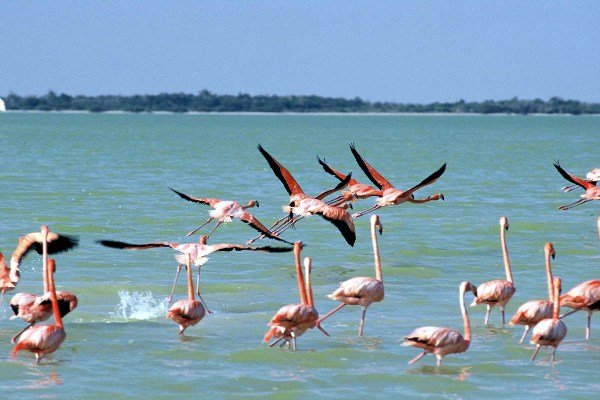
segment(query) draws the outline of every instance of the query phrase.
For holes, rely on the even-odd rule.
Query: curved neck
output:
[[[551,259],[550,261],[551,256],[549,252],[546,252],[545,257],[546,255],[546,269],[547,281],[548,293],[549,301],[552,302],[554,301],[554,289],[553,276],[551,266]]]
[[[56,325],[57,326],[62,329],[64,329],[58,303],[56,292],[54,279],[54,275],[55,265],[54,260],[52,260],[47,267],[48,283],[51,299],[53,313]]]
[[[377,237],[376,228],[375,224],[372,224],[371,228],[372,242],[374,257],[375,268],[376,274],[376,279],[383,283],[381,265],[380,256]]]
[[[308,301],[303,273],[300,259],[301,245],[297,242],[294,246],[294,250],[296,271],[299,291],[301,304],[306,305],[308,304]]]
[[[506,243],[505,228],[501,226],[500,230],[501,244],[502,251],[505,270],[506,275],[506,279],[508,282],[513,283],[514,282],[511,269],[508,251]]]
[[[187,259],[186,266],[187,277],[188,295],[189,300],[193,301],[195,300],[194,289],[192,274],[191,265],[191,257],[188,253],[187,255]]]
[[[311,279],[311,262],[310,258],[306,257],[304,261],[305,273],[306,292],[307,302],[308,305],[314,307],[314,299],[312,290]]]
[[[466,341],[470,342],[471,336],[470,321],[468,313],[466,309],[464,298],[465,292],[462,288],[459,293],[459,300],[461,311],[461,312],[463,319],[464,334],[463,336],[465,340]]]

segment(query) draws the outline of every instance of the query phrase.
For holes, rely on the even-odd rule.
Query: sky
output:
[[[0,97],[12,92],[21,95],[41,95],[51,90],[72,95],[187,93],[195,94],[204,88],[218,94],[314,95],[410,103],[465,100],[471,101],[560,97],[600,103],[600,1],[214,1],[45,1],[25,2],[0,0]]]

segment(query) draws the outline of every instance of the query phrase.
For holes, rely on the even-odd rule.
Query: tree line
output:
[[[103,112],[110,111],[143,112],[270,112],[278,113],[285,112],[392,113],[477,113],[486,114],[495,113],[518,114],[600,114],[600,103],[589,103],[553,97],[545,101],[541,99],[525,100],[515,97],[509,100],[488,100],[480,102],[468,102],[461,100],[454,102],[436,102],[428,104],[421,104],[365,101],[357,97],[353,99],[323,97],[314,95],[296,96],[258,95],[254,96],[244,93],[236,95],[219,95],[203,89],[197,95],[182,93],[163,93],[155,95],[134,95],[130,96],[112,95],[86,96],[82,95],[72,96],[63,93],[59,94],[51,91],[41,96],[21,96],[11,93],[4,98],[7,110],[78,111]]]

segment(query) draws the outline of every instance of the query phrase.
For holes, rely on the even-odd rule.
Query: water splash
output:
[[[116,319],[123,319],[128,320],[132,319],[137,320],[147,320],[164,316],[167,311],[168,307],[166,299],[158,300],[154,298],[152,292],[137,292],[119,291],[120,301],[116,308],[114,313],[111,313],[112,317]]]

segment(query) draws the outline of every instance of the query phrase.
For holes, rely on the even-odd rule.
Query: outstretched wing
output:
[[[418,184],[409,189],[402,194],[403,197],[411,195],[412,193],[421,188],[430,184],[434,183],[445,171],[446,167],[446,163],[444,163],[441,167],[429,176],[423,180]]]
[[[281,182],[290,196],[296,194],[304,193],[300,186],[297,182],[285,167],[284,167],[275,159],[259,144],[258,149],[268,162],[270,167]]]
[[[33,232],[21,237],[17,246],[13,252],[11,258],[11,268],[18,267],[21,261],[30,251],[34,250],[39,254],[43,254],[43,240],[41,232]],[[69,250],[77,246],[78,246],[78,238],[70,236],[57,234],[53,232],[49,232],[47,238],[47,246],[48,254],[54,254]]]
[[[287,243],[291,245],[294,244],[287,241],[274,234],[257,219],[251,214],[247,212],[245,212],[240,218],[243,222],[247,224],[254,229],[260,232],[269,238]]]
[[[226,251],[256,251],[278,253],[285,252],[289,252],[293,250],[293,247],[282,247],[266,246],[258,247],[243,245],[222,243],[220,244],[216,244],[211,246],[214,250],[211,252]]]
[[[221,201],[220,199],[212,198],[198,198],[191,196],[187,195],[172,188],[169,189],[173,191],[173,192],[177,194],[182,198],[188,201],[207,205],[212,206]]]
[[[140,250],[152,248],[168,247],[173,248],[177,246],[177,243],[161,242],[141,244],[133,244],[119,241],[107,240],[100,240],[96,242],[107,247],[119,249],[132,250]]]
[[[345,210],[338,207],[326,205],[319,211],[315,214],[321,215],[326,220],[330,222],[336,226],[347,242],[350,246],[354,246],[355,240],[356,240],[355,227],[352,219],[349,213]]]
[[[342,189],[347,186],[352,178],[352,176],[351,178],[352,173],[349,173],[337,186],[332,189],[325,191],[321,193],[315,197],[316,199],[321,200],[327,196],[333,193]]]
[[[323,167],[324,171],[331,175],[335,176],[338,180],[342,181],[347,177],[344,174],[332,168],[326,163],[324,159],[322,161],[317,155],[317,159],[320,165]],[[358,182],[357,181],[353,179],[348,183],[351,184],[351,185]]]
[[[394,186],[388,181],[376,170],[360,156],[360,154],[356,151],[354,143],[350,143],[350,148],[353,155],[358,164],[369,179],[380,189],[385,190]]]
[[[567,180],[585,189],[586,190],[590,188],[595,186],[594,184],[586,181],[574,175],[572,175],[568,173],[560,166],[559,162],[557,162],[553,164],[560,174]]]

